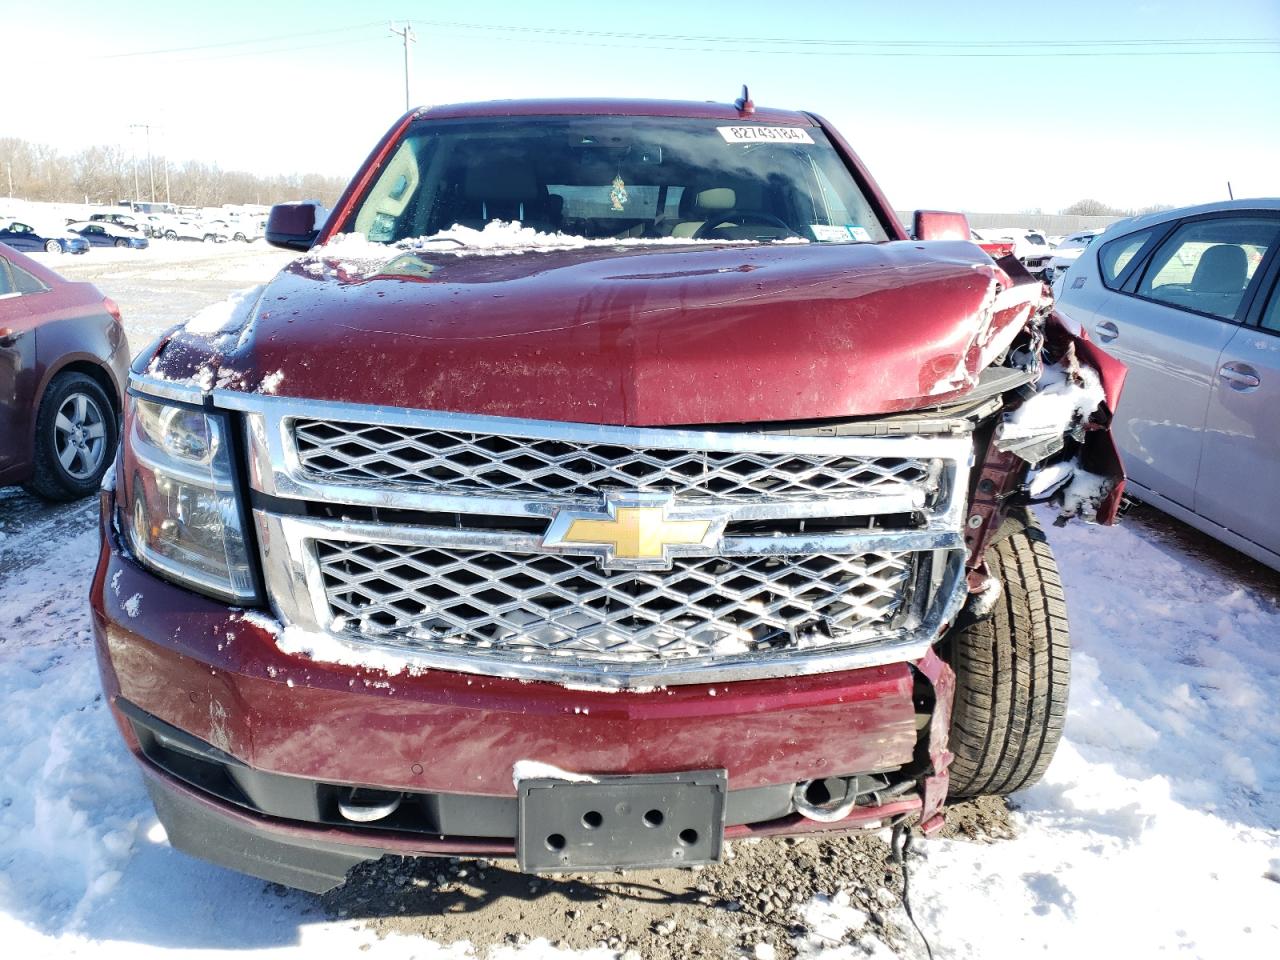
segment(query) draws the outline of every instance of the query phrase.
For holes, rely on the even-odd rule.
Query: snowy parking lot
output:
[[[700,871],[636,871],[618,875],[533,880],[503,861],[384,861],[323,899],[285,890],[189,858],[170,849],[99,692],[86,599],[97,550],[96,503],[50,506],[12,488],[0,492],[0,757],[0,940],[11,957],[215,955],[232,949],[251,956],[494,957],[571,956],[924,957],[926,948],[901,905],[901,876],[882,835],[736,843],[726,864]],[[1280,734],[1274,721],[1280,696],[1280,582],[1266,569],[1141,506],[1117,528],[1045,525],[1063,571],[1074,641],[1073,684],[1065,739],[1043,782],[1008,802],[966,804],[954,810],[946,836],[922,843],[910,861],[910,901],[920,929],[938,958],[1115,957],[1263,957],[1280,955]],[[83,257],[40,257],[69,278],[91,280],[120,305],[135,351],[172,324],[242,288],[264,281],[291,256],[260,243],[208,245],[159,242],[147,251],[97,250]]]

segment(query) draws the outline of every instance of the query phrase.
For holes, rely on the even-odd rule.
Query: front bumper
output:
[[[389,852],[511,855],[515,846],[514,764],[524,759],[591,774],[660,773],[714,768],[728,771],[729,794],[726,837],[852,827],[914,811],[932,817],[945,795],[945,738],[951,675],[939,662],[899,663],[828,674],[616,692],[576,690],[562,685],[431,670],[413,676],[319,662],[281,652],[269,624],[152,576],[121,551],[112,524],[114,497],[103,494],[103,545],[92,588],[93,623],[104,686],[127,743],[142,763],[159,813],[176,847],[258,876],[317,891],[337,884],[351,864]],[[873,773],[909,776],[924,786],[878,806],[857,807],[840,823],[816,823],[789,812],[793,785],[810,780]],[[137,722],[170,727],[221,762],[241,766],[260,789],[226,794],[149,751]],[[396,830],[340,822],[325,799],[344,786],[394,791],[420,798],[427,815]],[[449,811],[471,811],[469,821]]]

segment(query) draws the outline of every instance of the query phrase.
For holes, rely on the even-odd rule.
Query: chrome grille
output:
[[[301,468],[308,478],[324,482],[365,482],[457,492],[561,498],[598,496],[604,488],[667,490],[683,498],[709,498],[729,502],[766,499],[797,500],[896,493],[908,489],[932,495],[937,491],[941,461],[923,458],[710,449],[681,449],[467,432],[383,423],[367,424],[330,420],[300,419],[293,421],[294,444]]]
[[[333,630],[421,651],[464,648],[484,656],[635,663],[680,661],[737,654],[816,648],[883,634],[902,610],[916,555],[908,552],[695,558],[677,560],[671,570],[651,573],[605,571],[590,557],[319,539],[312,541]]]

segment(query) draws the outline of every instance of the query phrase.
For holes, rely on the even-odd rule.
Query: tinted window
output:
[[[1280,231],[1280,221],[1265,218],[1247,217],[1191,221],[1180,226],[1157,249],[1137,290],[1138,295],[1160,302],[1227,319],[1234,317],[1253,274]]]
[[[13,293],[26,294],[42,292],[48,289],[41,281],[25,270],[3,259],[0,259],[0,296]]]
[[[1280,285],[1273,290],[1267,309],[1262,318],[1261,325],[1265,329],[1280,333]]]
[[[1102,280],[1107,287],[1114,288],[1117,280],[1127,266],[1152,236],[1152,231],[1148,230],[1111,240],[1100,248],[1098,260]]]
[[[881,241],[888,238],[870,203],[821,129],[687,118],[593,117],[529,117],[417,122],[395,149],[351,217],[339,229],[385,243],[435,235],[458,224],[477,229],[495,221],[516,221],[540,231],[592,238],[653,237],[774,240],[798,237],[817,242]]]

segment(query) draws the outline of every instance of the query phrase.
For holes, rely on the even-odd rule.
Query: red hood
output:
[[[276,393],[304,398],[602,424],[657,425],[798,420],[874,414],[929,406],[963,393],[1023,323],[1026,308],[983,311],[996,284],[1009,279],[971,243],[892,242],[883,244],[596,248],[493,256],[428,252],[401,258],[401,273],[351,276],[340,262],[296,261],[273,279],[242,335],[212,341],[179,331],[152,369],[175,379],[209,368],[220,383],[255,390],[270,375]]]

